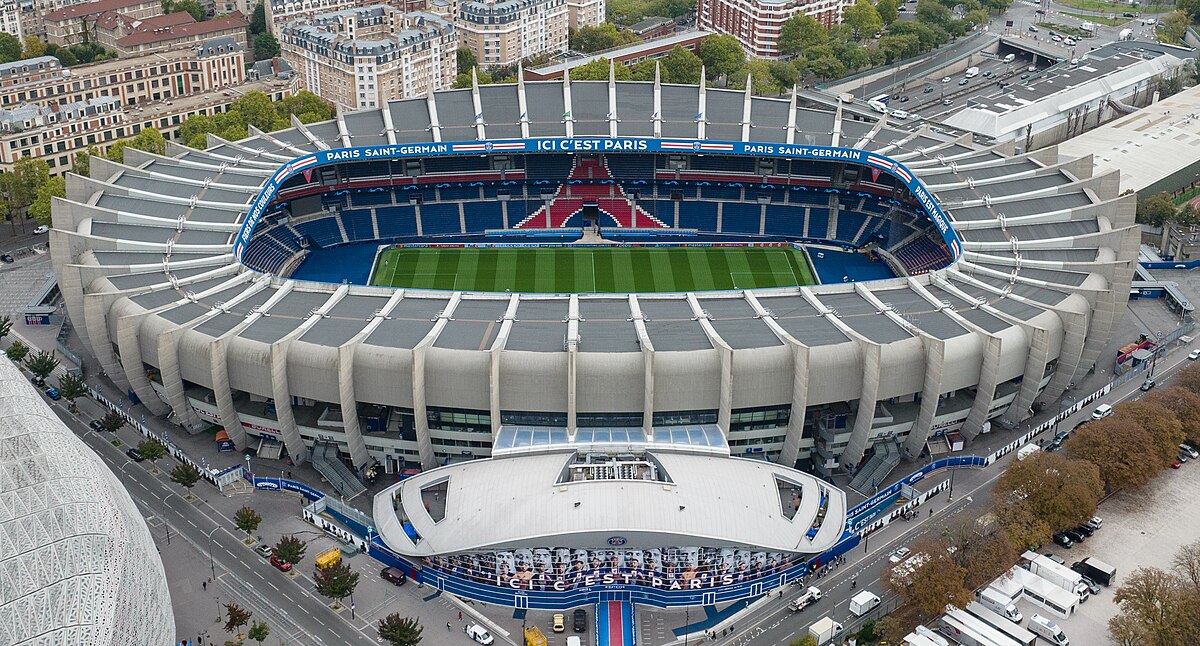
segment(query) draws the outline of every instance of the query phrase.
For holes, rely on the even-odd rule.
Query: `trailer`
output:
[[[816,639],[818,646],[821,646],[829,642],[834,638],[842,633],[843,629],[843,625],[835,621],[830,617],[826,616],[813,624],[809,628],[809,635]]]
[[[1078,595],[1083,575],[1042,555],[1027,551],[1021,557],[1027,561],[1027,570],[1063,589]],[[1079,595],[1082,601],[1083,596]]]
[[[1010,620],[996,613],[977,602],[969,602],[965,610],[976,618],[998,631],[1003,633],[1022,646],[1034,646],[1036,641],[1036,635]]]
[[[993,628],[961,609],[950,607],[948,612],[943,615],[940,619],[941,628],[944,633],[963,646],[1020,646],[1018,642]]]
[[[918,625],[913,631],[904,637],[903,646],[951,646],[950,642],[944,637],[931,630],[923,625]]]
[[[1115,579],[1117,574],[1116,568],[1093,557],[1087,557],[1073,564],[1071,569],[1076,572],[1091,579],[1096,582],[1109,587]]]
[[[860,617],[880,605],[881,601],[879,597],[872,592],[864,590],[853,597],[850,601],[849,608],[851,613]]]

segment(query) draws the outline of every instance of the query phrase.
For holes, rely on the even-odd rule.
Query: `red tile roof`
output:
[[[218,18],[202,22],[192,22],[184,24],[159,27],[153,25],[144,29],[139,26],[138,31],[115,41],[118,46],[124,48],[151,44],[156,42],[180,39],[231,30],[244,29],[249,25],[239,12],[235,12],[228,17]]]
[[[70,6],[46,14],[45,21],[59,21],[99,15],[109,11],[115,11],[147,4],[160,4],[156,1],[152,2],[145,0],[96,0]]]

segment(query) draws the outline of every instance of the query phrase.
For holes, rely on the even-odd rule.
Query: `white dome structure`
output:
[[[175,630],[165,572],[149,531],[132,499],[106,465],[61,422],[13,364],[0,358],[0,618],[0,644],[60,646],[66,644],[111,645],[154,645],[174,643]]]

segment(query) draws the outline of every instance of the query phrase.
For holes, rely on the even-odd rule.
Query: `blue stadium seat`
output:
[[[526,156],[526,177],[530,179],[566,179],[570,173],[572,166],[572,156],[556,154],[550,155],[537,154]]]
[[[344,242],[334,217],[330,216],[293,225],[299,231],[309,238],[316,246],[325,247],[340,244]]]
[[[467,233],[480,233],[490,229],[503,229],[503,213],[501,203],[492,201],[477,201],[463,203],[464,214]]]
[[[375,211],[379,227],[380,239],[386,239],[413,236],[417,234],[415,215],[415,209],[411,206],[382,207]]]
[[[827,238],[827,233],[829,214],[829,208],[810,207],[809,210],[809,220],[807,232],[807,237],[811,238],[822,239]]]
[[[836,239],[843,242],[853,242],[859,230],[864,224],[866,217],[860,213],[848,210],[840,210],[838,216],[838,221],[836,229]]]
[[[479,187],[447,187],[439,189],[440,200],[444,201],[455,200],[476,200],[480,199],[480,194]]]
[[[462,233],[460,224],[458,203],[443,204],[433,203],[425,203],[420,208],[423,235],[439,235],[457,233]]]
[[[393,195],[390,189],[382,191],[356,193],[351,196],[351,203],[356,207],[387,206],[393,204]]]
[[[822,191],[800,190],[789,190],[787,197],[788,204],[802,204],[824,206],[829,205],[829,198],[828,194]]]
[[[690,158],[690,166],[691,170],[717,171],[735,173],[754,173],[756,169],[756,160],[751,157],[700,156]]]
[[[473,157],[428,157],[423,160],[424,169],[425,173],[454,173],[490,170],[490,159],[483,156]]]
[[[374,229],[372,222],[371,211],[368,209],[359,209],[342,212],[343,225],[346,230],[348,238],[352,241],[360,241],[371,240],[375,238]]]
[[[805,212],[803,207],[797,206],[771,204],[767,206],[765,233],[769,235],[775,235],[803,237],[804,233],[804,220]]]
[[[652,179],[654,175],[654,156],[638,154],[611,154],[604,157],[613,177],[617,179]]]
[[[740,200],[742,189],[737,187],[717,186],[702,186],[700,189],[700,195],[701,199],[710,200]]]
[[[760,205],[756,203],[734,202],[723,202],[722,207],[722,231],[730,233],[758,234],[760,221]]]
[[[717,204],[713,202],[685,202],[679,202],[679,227],[684,228],[693,228],[702,231],[716,231]]]

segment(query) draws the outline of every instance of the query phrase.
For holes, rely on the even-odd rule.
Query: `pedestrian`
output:
[[[460,610],[458,613],[458,620],[462,621],[461,620],[462,618],[462,614]]]
[[[451,627],[451,623],[447,621],[446,625],[447,631],[450,631]]]
[[[929,510],[929,516],[932,517],[933,512],[932,508],[930,509]]]
[[[202,582],[202,588],[205,592],[206,591],[207,585],[208,580],[204,580],[206,581]]]

